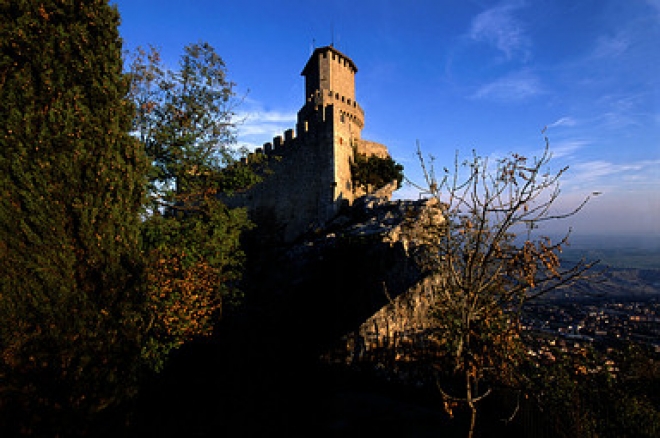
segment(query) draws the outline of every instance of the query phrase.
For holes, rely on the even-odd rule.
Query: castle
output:
[[[262,182],[244,192],[235,194],[226,202],[231,206],[246,206],[254,221],[260,224],[267,223],[278,228],[280,236],[286,241],[291,241],[312,228],[323,225],[336,216],[342,206],[351,204],[355,197],[350,168],[355,152],[367,155],[390,156],[385,145],[361,139],[361,132],[364,125],[364,112],[355,99],[355,75],[358,69],[353,61],[331,45],[315,49],[301,73],[305,78],[305,102],[297,115],[296,136],[293,129],[286,130],[283,137],[279,136],[255,151],[255,154],[265,154],[270,171]]]

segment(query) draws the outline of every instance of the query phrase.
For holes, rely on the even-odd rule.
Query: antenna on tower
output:
[[[334,22],[331,22],[331,46],[334,47]]]

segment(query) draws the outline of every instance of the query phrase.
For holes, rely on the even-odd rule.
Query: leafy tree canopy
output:
[[[199,43],[186,46],[177,70],[168,69],[162,64],[159,53],[153,47],[148,51],[139,49],[133,58],[130,74],[132,81],[131,96],[137,109],[133,123],[134,131],[143,145],[151,163],[143,236],[147,281],[147,300],[151,313],[147,342],[142,355],[152,367],[161,370],[170,351],[195,337],[210,334],[224,304],[235,302],[241,296],[235,284],[240,277],[244,255],[240,246],[240,234],[250,226],[245,210],[230,210],[218,200],[218,195],[257,181],[253,172],[234,158],[241,152],[235,146],[235,95],[223,60],[208,43]]]
[[[369,156],[363,154],[355,153],[351,166],[351,175],[354,187],[363,189],[366,191],[373,191],[381,188],[394,181],[397,183],[397,189],[403,181],[403,166],[397,163],[389,156],[384,158],[373,155]]]
[[[149,181],[150,211],[156,212],[165,208],[180,208],[184,203],[188,209],[193,203],[189,202],[193,197],[211,195],[218,191],[229,191],[254,182],[257,177],[245,166],[241,166],[237,158],[245,152],[235,146],[235,109],[239,102],[235,96],[234,83],[228,80],[226,67],[223,60],[207,42],[186,45],[178,69],[170,69],[163,65],[158,51],[152,47],[147,51],[139,48],[134,55],[130,67],[130,74],[132,78],[131,96],[137,109],[134,125],[134,130],[144,147],[152,163]]]

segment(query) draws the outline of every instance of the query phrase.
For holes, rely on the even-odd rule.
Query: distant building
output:
[[[257,224],[268,224],[279,228],[283,239],[289,242],[315,226],[321,226],[336,216],[342,206],[353,202],[355,195],[351,178],[350,165],[355,151],[366,155],[389,156],[385,145],[361,139],[361,132],[364,125],[364,112],[355,99],[355,75],[358,71],[354,62],[332,46],[316,48],[300,74],[305,77],[305,103],[299,111],[295,134],[293,129],[285,131],[284,137],[278,136],[254,153],[267,155],[272,173],[266,175],[265,180],[247,191],[235,195],[226,202],[231,206],[246,206]]]

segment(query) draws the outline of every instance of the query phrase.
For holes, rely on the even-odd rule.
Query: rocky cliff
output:
[[[256,314],[263,315],[261,322],[270,335],[289,339],[304,351],[311,347],[315,354],[324,354],[331,346],[345,348],[345,360],[351,361],[373,349],[409,338],[414,333],[425,329],[426,314],[430,301],[425,285],[429,280],[417,260],[418,250],[425,242],[429,227],[435,227],[444,221],[439,202],[435,198],[410,201],[390,201],[389,187],[372,195],[359,198],[324,227],[314,230],[291,244],[284,245],[268,238],[269,230],[256,230],[248,243],[250,264],[247,297],[248,303]]]

